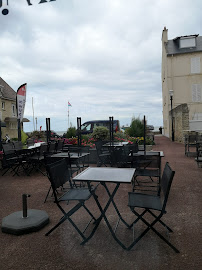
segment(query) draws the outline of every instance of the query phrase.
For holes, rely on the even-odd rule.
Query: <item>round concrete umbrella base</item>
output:
[[[23,217],[23,211],[21,211],[15,212],[2,219],[2,232],[16,235],[20,235],[38,231],[39,230],[49,223],[49,219],[48,215],[45,211],[33,209],[31,209],[27,211],[27,217]]]

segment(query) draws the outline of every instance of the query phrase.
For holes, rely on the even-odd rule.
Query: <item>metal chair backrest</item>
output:
[[[161,181],[161,193],[163,193],[163,196],[160,197],[163,199],[163,204],[162,211],[165,211],[166,206],[170,190],[172,182],[175,173],[176,172],[172,170],[168,162],[166,162],[163,173]]]
[[[49,146],[48,147],[48,152],[52,153],[55,152],[56,148],[56,142],[50,142]]]
[[[45,142],[43,145],[42,143],[39,149],[39,156],[43,156],[47,151],[48,150],[48,146]]]
[[[155,153],[151,153],[153,154],[146,157],[149,157],[146,159],[151,161],[149,165],[148,164],[148,168],[160,168],[161,164],[161,159],[160,152],[153,152]]]
[[[63,159],[53,163],[49,164],[46,166],[47,174],[53,190],[56,201],[57,201],[57,198],[56,189],[60,187],[69,181],[71,187],[71,181],[69,169],[68,165],[65,159]]]
[[[23,147],[23,145],[21,141],[17,141],[13,142],[13,143],[15,151],[16,150],[21,150]]]
[[[29,146],[33,146],[34,144],[34,139],[30,138],[28,139],[27,140],[27,144],[28,148]]]
[[[12,160],[17,159],[16,151],[15,150],[12,143],[5,143],[7,144],[2,144],[3,152],[4,153],[2,163],[3,161],[3,166],[4,166],[10,161],[8,160],[14,159]]]
[[[197,160],[200,158],[198,157],[202,157],[202,140],[201,142],[197,142],[196,145],[197,156]]]
[[[133,144],[125,145],[128,146],[130,151],[132,150],[133,153],[137,153],[139,150],[138,145],[139,144],[135,143]]]
[[[104,142],[100,140],[95,142],[96,150],[98,155],[101,154],[102,154],[103,150],[102,152],[102,147],[104,143]]]
[[[63,147],[64,141],[62,140],[58,140],[57,145],[57,151],[59,151],[63,149]]]
[[[5,143],[7,144],[2,144],[3,150],[4,152],[9,151],[14,149],[13,143]]]
[[[198,142],[202,143],[202,135],[198,135],[197,138],[197,142]]]
[[[188,138],[188,143],[196,143],[197,139],[197,135],[189,135]]]
[[[14,156],[15,152],[14,148],[13,143],[5,143],[7,144],[2,144],[3,151],[5,156],[8,155],[12,155],[13,154]]]

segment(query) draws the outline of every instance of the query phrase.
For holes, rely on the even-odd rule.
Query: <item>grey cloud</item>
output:
[[[180,35],[200,33],[201,27],[201,1],[192,1],[156,0],[152,1],[148,0],[139,1],[135,0],[91,0],[75,1],[58,0],[48,4],[39,5],[33,0],[34,5],[28,6],[25,1],[13,1],[11,6],[9,16],[0,16],[0,27],[1,31],[0,42],[0,76],[9,83],[12,88],[16,90],[24,82],[28,83],[27,101],[25,111],[25,116],[32,120],[32,96],[34,100],[35,114],[39,119],[39,123],[45,126],[44,122],[45,117],[51,116],[52,128],[59,130],[67,130],[67,101],[71,102],[70,117],[71,123],[76,124],[76,117],[81,116],[83,121],[102,118],[107,119],[110,115],[120,119],[121,124],[129,124],[133,115],[140,116],[146,115],[150,124],[162,126],[161,70],[161,36],[163,27],[167,26],[170,39]],[[33,123],[25,125],[25,129],[32,129]]]

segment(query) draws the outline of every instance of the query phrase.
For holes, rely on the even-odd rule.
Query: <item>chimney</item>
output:
[[[162,43],[168,42],[168,29],[166,29],[166,26],[165,26],[162,32]]]

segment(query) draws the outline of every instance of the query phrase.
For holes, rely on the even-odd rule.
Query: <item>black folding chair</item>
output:
[[[43,145],[42,143],[39,149],[34,155],[29,157],[29,161],[31,168],[30,172],[28,173],[30,173],[34,170],[41,172],[45,177],[46,175],[41,169],[42,166],[45,165],[45,159],[44,157],[47,152],[48,146],[48,145],[44,143]]]
[[[65,159],[63,159],[51,164],[46,166],[47,172],[48,177],[50,181],[54,196],[55,202],[57,206],[63,214],[63,216],[57,224],[50,230],[46,233],[46,237],[66,220],[70,220],[69,221],[80,235],[84,241],[86,238],[84,234],[86,230],[90,224],[93,219],[96,223],[96,219],[94,216],[86,206],[85,203],[94,193],[96,188],[90,187],[92,188],[77,188],[72,185],[70,177],[70,173],[68,165]],[[91,219],[86,226],[83,232],[82,232],[72,219],[71,216],[76,212],[83,207],[89,215],[90,215]],[[70,189],[59,198],[57,196],[57,189],[65,184],[68,181],[70,185]],[[73,208],[68,211],[65,210],[62,205],[62,202],[68,202],[71,201],[79,201]]]
[[[131,167],[131,159],[129,153],[125,151],[124,147],[118,148],[115,147],[113,150],[112,154],[113,156],[113,162],[118,168],[122,168]]]
[[[2,175],[5,175],[11,168],[12,172],[14,172],[13,176],[16,175],[20,176],[19,175],[19,169],[22,168],[24,172],[28,175],[29,175],[26,165],[27,165],[27,161],[24,156],[23,156],[15,149],[13,144],[12,143],[2,144],[3,152],[4,152],[2,164],[3,169],[6,169]]]
[[[133,190],[139,191],[150,192],[154,192],[159,194],[160,190],[159,191],[160,186],[161,176],[161,159],[160,152],[151,152],[150,155],[142,156],[137,156],[133,161],[133,166],[137,168],[136,169],[135,176],[133,184]]]
[[[199,168],[201,168],[202,160],[202,141],[196,143],[196,147],[197,157],[195,159]]]
[[[62,140],[58,140],[56,146],[56,150],[57,154],[58,152],[62,152],[63,150],[64,141]]]
[[[103,149],[103,144],[105,144],[105,142],[101,141],[96,141],[95,144],[97,153],[98,161],[97,166],[99,167],[103,165],[106,167],[107,167],[107,164],[111,164],[111,162],[112,156],[110,152]]]
[[[197,134],[193,135],[186,135],[185,138],[185,155],[188,156],[192,153],[194,153],[194,151],[190,151],[191,149],[192,148],[196,146],[197,138]]]
[[[76,172],[78,175],[78,170],[80,170],[80,167],[76,166],[76,164],[72,164],[70,158],[70,153],[68,152],[66,152],[69,158],[65,158],[69,168],[70,172],[70,178],[72,179],[73,174]],[[52,164],[63,159],[64,159],[64,158],[54,158],[50,156],[52,155],[45,154],[44,157],[45,166]],[[45,198],[44,202],[45,204],[47,200],[49,195],[52,188],[51,185],[50,186]],[[64,187],[63,184],[60,188],[60,190],[64,192],[65,191],[67,190],[67,187]],[[80,184],[76,184],[74,181],[70,183],[75,187],[76,187]],[[67,178],[68,184],[69,182]],[[84,187],[84,183],[82,183],[83,185]],[[52,195],[53,197],[53,193],[52,191]],[[81,182],[80,185],[81,187]]]
[[[2,167],[5,171],[3,172],[2,176],[6,174],[10,169],[16,174],[15,171],[19,165],[18,159],[17,157],[12,143],[8,143],[6,144],[2,144],[3,152]]]
[[[28,138],[27,141],[27,147],[35,145],[34,144],[34,139],[32,138]]]
[[[134,245],[138,243],[141,238],[151,229],[154,232],[164,241],[176,252],[179,253],[179,250],[172,245],[167,239],[154,228],[154,225],[158,222],[166,228],[169,232],[173,232],[172,229],[167,226],[161,219],[166,212],[166,206],[171,186],[172,182],[175,172],[173,171],[172,170],[167,162],[164,169],[163,174],[161,181],[161,190],[162,196],[154,196],[146,194],[142,194],[129,192],[129,200],[128,205],[130,208],[130,210],[137,216],[136,220],[129,226],[134,230],[134,226],[140,219],[147,227],[137,238],[133,239],[133,240],[132,244],[128,247],[128,250],[132,249]],[[152,217],[154,217],[154,221],[150,223],[144,218],[142,217],[147,213],[151,214]],[[136,208],[142,208],[145,210],[140,214],[134,209]],[[152,212],[154,210],[158,211],[161,213],[157,215]]]
[[[70,158],[69,160],[72,172],[72,176],[75,171],[77,174],[87,167],[89,167],[89,151],[89,147],[77,146],[69,146],[68,149],[69,154],[71,155],[71,153],[77,154],[78,158],[76,159],[72,159]],[[84,155],[82,154],[88,154],[88,155]],[[67,152],[67,151],[68,150],[64,151]]]
[[[48,150],[47,154],[50,155],[54,154],[55,152],[56,154],[56,144],[57,146],[56,142],[50,142],[48,145]]]

